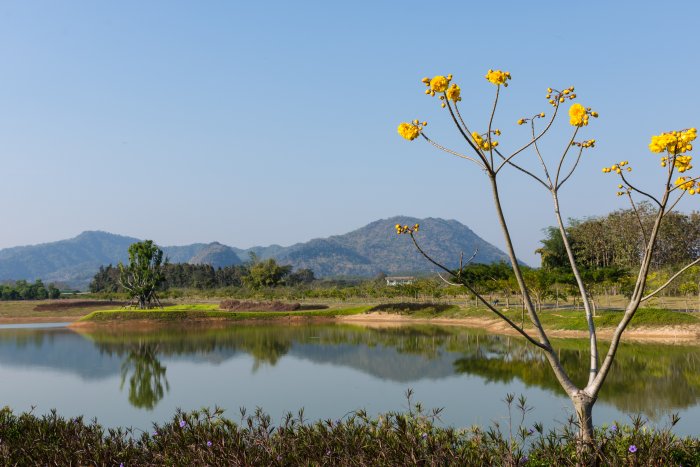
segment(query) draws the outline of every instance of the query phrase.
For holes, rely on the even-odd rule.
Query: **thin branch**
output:
[[[538,158],[543,168],[544,173],[550,188],[551,189],[553,185],[548,170],[547,166],[542,156],[537,143],[535,139],[535,132],[534,117],[531,121],[531,129],[533,140],[533,144]]]
[[[487,170],[491,170],[493,168],[489,165],[485,156],[475,145],[471,140],[471,137],[467,135],[461,127],[457,120],[451,105],[448,98],[445,95],[445,100],[448,109],[453,120],[459,131],[467,142],[476,153],[482,161],[487,168]]]
[[[559,105],[557,104],[554,111],[552,117],[547,125],[542,131],[536,138],[529,142],[506,158],[501,155],[504,160],[495,171],[497,174],[501,169],[506,163],[510,163],[510,160],[523,151],[529,147],[542,137],[551,127],[555,119],[558,112]],[[501,154],[497,151],[496,152],[500,155]]]
[[[421,132],[421,136],[427,141],[435,147],[443,151],[460,158],[468,160],[475,163],[481,168],[485,170],[486,168],[481,162],[471,157],[458,153],[435,142],[424,134],[425,133]]]
[[[468,289],[473,294],[488,308],[534,345],[546,351],[551,352],[552,350],[550,347],[537,341],[525,331],[494,307],[483,297],[467,283],[459,277],[461,285]],[[417,250],[430,262],[436,266],[456,278],[456,275],[451,270],[436,261],[424,252],[417,242],[412,232],[410,232],[410,236]]]
[[[630,183],[625,177],[623,172],[621,171],[619,175],[628,187],[634,191],[642,195],[647,197],[653,201],[660,207],[661,207],[661,202],[658,200],[653,196],[637,188]]]
[[[661,286],[641,299],[642,302],[648,300],[668,286],[671,282],[685,271],[696,264],[700,263],[700,257],[684,267],[676,273],[666,282]]]
[[[447,284],[451,286],[463,286],[463,284],[459,283],[455,283],[451,282],[446,279],[438,272],[437,274],[440,279],[441,279]]]
[[[684,183],[692,182],[700,180],[700,176],[690,179],[686,180]],[[680,188],[683,184],[679,184],[681,185],[677,185],[669,190],[672,192]]]
[[[557,186],[563,164],[569,151],[572,146],[577,134],[581,127],[577,126],[576,127],[573,134],[565,150],[560,159],[558,166],[554,185]]]
[[[506,161],[506,159],[503,155],[498,149],[494,149],[494,152],[500,156],[507,164],[529,176],[541,184],[548,190],[551,190],[551,187],[546,184],[543,180],[529,171],[510,161]],[[499,166],[499,171],[502,166]]]
[[[469,129],[463,119],[459,110],[457,102],[455,102],[454,105],[454,110],[459,120],[465,131],[469,134],[471,134],[470,130]]]
[[[580,161],[583,150],[583,148],[581,148],[578,155],[576,160],[570,171],[559,184],[558,184],[556,188],[557,190],[561,188],[568,179],[572,176]]]
[[[687,192],[685,189],[684,191],[682,191],[680,195],[676,200],[671,206],[671,207],[666,210],[664,214],[664,216],[668,215],[669,213],[673,211],[673,210]]]
[[[487,135],[489,146],[490,159],[492,168],[494,166],[493,153],[492,139],[491,138],[492,125],[496,110],[499,98],[501,85],[497,85],[496,88],[496,94],[493,105],[492,110],[488,124]]]
[[[637,208],[629,191],[626,192],[626,193],[628,197],[639,224],[641,233],[644,241],[645,247],[648,243],[648,242],[645,229]]]

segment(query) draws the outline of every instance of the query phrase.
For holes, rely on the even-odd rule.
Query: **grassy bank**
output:
[[[82,418],[66,419],[54,413],[40,417],[30,413],[15,414],[8,408],[0,410],[0,456],[6,465],[251,465],[466,465],[550,466],[558,465],[700,465],[700,441],[696,438],[676,438],[669,430],[657,431],[646,430],[641,422],[628,426],[599,427],[596,432],[597,449],[586,451],[578,449],[571,425],[557,432],[545,432],[541,426],[500,427],[459,429],[439,426],[432,414],[424,414],[417,405],[405,413],[387,413],[374,418],[360,412],[335,421],[329,420],[311,423],[291,414],[277,424],[259,410],[249,417],[243,413],[238,423],[226,418],[218,410],[176,414],[170,422],[161,425],[155,424],[149,433],[128,429],[105,429],[94,422],[86,423]]]
[[[238,321],[249,320],[272,320],[286,318],[330,318],[365,313],[371,306],[361,306],[342,308],[332,308],[320,310],[274,312],[268,311],[247,311],[233,312],[220,310],[218,305],[210,304],[200,304],[198,305],[178,305],[166,307],[162,309],[141,310],[127,309],[107,310],[95,311],[83,317],[78,321],[83,323],[92,322],[110,322],[136,320],[148,320],[174,322],[196,321],[214,318],[222,320]]]
[[[421,319],[454,319],[473,318],[500,319],[492,312],[484,308],[462,307],[454,305],[419,304],[411,303],[395,303],[376,306],[369,310],[385,313],[393,313],[407,317]],[[685,313],[656,308],[640,308],[630,324],[629,328],[676,326],[700,326],[700,316],[696,313]],[[545,329],[570,330],[579,330],[584,331],[588,329],[585,316],[583,310],[561,309],[546,309],[539,312],[539,318]],[[597,312],[594,321],[598,329],[613,328],[618,324],[623,315],[622,311],[601,310]],[[530,318],[519,309],[510,309],[500,309],[505,315],[518,324],[524,322],[527,329]]]

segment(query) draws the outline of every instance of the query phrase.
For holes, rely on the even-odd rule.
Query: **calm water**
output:
[[[419,326],[373,329],[338,324],[241,326],[222,329],[163,329],[140,332],[120,330],[76,331],[63,327],[36,326],[28,328],[0,326],[0,406],[8,405],[17,411],[33,409],[40,415],[55,407],[64,416],[84,415],[108,426],[132,426],[148,430],[152,422],[169,420],[177,407],[188,410],[217,405],[225,408],[232,419],[238,416],[238,407],[261,407],[276,420],[303,407],[307,419],[339,418],[361,407],[371,413],[407,409],[404,393],[410,387],[426,408],[443,407],[442,422],[460,427],[506,420],[505,394],[524,394],[533,408],[526,423],[542,422],[551,427],[566,421],[571,407],[538,351],[518,339],[494,336],[455,327]],[[593,413],[597,424],[628,420],[628,414],[640,413],[662,426],[674,411],[682,415],[676,433],[700,435],[700,346],[624,344]],[[554,342],[565,365],[573,370],[587,359],[585,341],[563,340]],[[586,377],[586,370],[572,373],[579,382]]]

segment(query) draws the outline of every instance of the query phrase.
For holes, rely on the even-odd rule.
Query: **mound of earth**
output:
[[[283,311],[291,311],[314,310],[327,309],[328,305],[302,305],[298,303],[286,303],[278,301],[264,302],[245,301],[235,300],[225,300],[220,303],[220,309],[228,311],[274,311],[278,312]]]

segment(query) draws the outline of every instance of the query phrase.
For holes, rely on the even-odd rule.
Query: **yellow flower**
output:
[[[570,121],[570,125],[579,127],[588,125],[588,119],[589,119],[587,111],[581,104],[575,103],[577,104],[573,104],[569,110]]]
[[[684,190],[688,190],[693,189],[695,184],[693,180],[687,180],[686,177],[679,177],[675,182],[675,184],[679,189]]]
[[[697,131],[694,127],[686,130],[663,133],[659,135],[652,136],[649,146],[650,151],[654,153],[659,153],[668,152],[672,154],[681,154],[692,150],[692,146],[691,142],[695,140],[697,136]]]
[[[511,79],[511,76],[509,72],[505,72],[500,70],[493,70],[489,69],[485,77],[488,81],[496,85],[504,85],[506,88],[508,84],[506,81]]]
[[[692,162],[692,156],[688,156],[678,155],[675,159],[674,165],[680,173],[682,173],[688,170],[692,169],[691,160]]]
[[[410,123],[403,122],[398,126],[397,130],[400,135],[407,140],[411,141],[418,137],[420,133],[420,128],[414,124]]]
[[[460,87],[456,84],[453,83],[446,91],[446,95],[448,99],[457,102],[461,101],[461,91]]]
[[[443,92],[447,90],[449,85],[449,79],[441,75],[433,77],[429,84],[431,90],[435,92]]]
[[[488,151],[498,146],[498,142],[492,140],[490,144],[487,139],[485,139],[477,132],[473,132],[471,135],[476,145],[480,147],[483,151]]]

